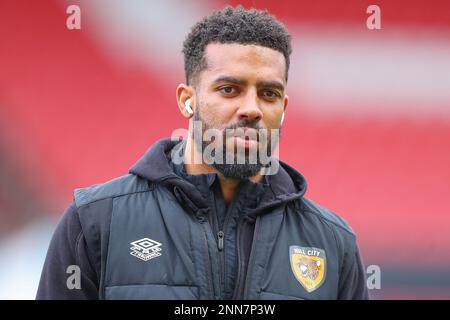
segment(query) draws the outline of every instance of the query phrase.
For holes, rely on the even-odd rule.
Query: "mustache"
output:
[[[259,124],[257,120],[242,119],[237,122],[230,125],[223,129],[222,134],[223,134],[224,144],[228,134],[232,134],[233,136],[237,136],[243,138],[253,140],[260,141],[260,135],[262,134],[266,135],[267,133],[260,132],[265,128]]]
[[[228,126],[224,128],[224,131],[228,129],[230,129],[230,130],[242,128],[242,129],[247,128],[255,129],[259,130],[260,129],[265,129],[259,123],[258,125],[258,120],[254,120],[242,119],[235,123]]]

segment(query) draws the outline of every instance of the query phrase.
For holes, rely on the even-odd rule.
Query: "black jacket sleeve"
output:
[[[341,277],[339,288],[339,294],[338,299],[349,300],[365,300],[369,299],[369,295],[366,283],[366,274],[362,260],[360,255],[359,248],[355,245],[355,250],[349,254],[344,265],[343,271]]]
[[[55,231],[51,240],[43,268],[37,293],[36,299],[98,299],[98,279],[97,274],[92,265],[91,257],[89,257],[79,218],[75,204],[67,208]]]

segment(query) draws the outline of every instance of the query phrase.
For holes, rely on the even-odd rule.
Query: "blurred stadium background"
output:
[[[287,25],[293,36],[294,49],[288,89],[290,97],[279,156],[304,174],[309,182],[308,197],[340,214],[351,224],[358,236],[365,264],[381,266],[381,290],[371,290],[372,297],[378,299],[450,299],[450,0],[427,1],[373,1],[357,0],[337,1],[199,0],[195,1],[55,0],[42,1],[0,0],[0,299],[34,298],[47,247],[54,228],[66,207],[72,202],[72,189],[108,180],[125,173],[156,139],[170,135],[173,129],[186,127],[186,121],[179,114],[175,102],[175,86],[184,80],[181,50],[182,41],[193,23],[213,10],[223,8],[226,3],[267,9]],[[81,30],[68,30],[66,7],[74,3],[81,7]],[[376,3],[381,9],[381,30],[368,30],[366,7]]]

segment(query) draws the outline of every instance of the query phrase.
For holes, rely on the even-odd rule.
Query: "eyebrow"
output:
[[[240,85],[246,85],[248,81],[240,79],[235,77],[229,76],[220,76],[214,80],[213,83],[215,84],[223,82],[228,82]]]
[[[256,83],[259,86],[273,88],[280,89],[278,90],[284,91],[285,88],[283,84],[277,81],[260,81]]]
[[[227,82],[232,83],[238,85],[244,85],[248,84],[248,81],[234,77],[230,76],[220,76],[214,80],[212,84],[215,84],[223,82]],[[263,80],[264,81],[259,81],[257,82],[257,86],[273,88],[280,89],[278,90],[284,91],[285,87],[284,86],[281,82],[277,81],[273,81]]]

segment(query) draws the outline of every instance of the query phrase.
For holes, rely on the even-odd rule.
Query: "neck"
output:
[[[185,149],[184,156],[185,169],[188,175],[195,175],[209,173],[215,173],[218,175],[223,196],[225,202],[227,206],[230,204],[241,181],[240,180],[227,178],[215,168],[205,163],[204,163],[202,155],[200,151],[194,146],[194,142],[190,135],[189,136]],[[255,183],[262,181],[262,175],[258,174],[248,179]]]

